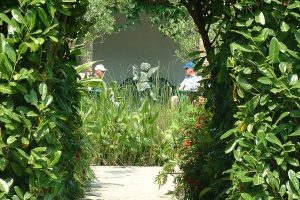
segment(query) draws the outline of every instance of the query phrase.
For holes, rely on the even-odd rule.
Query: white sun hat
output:
[[[97,66],[96,64],[95,71],[98,70],[103,71],[107,71],[107,70],[104,66],[103,64],[98,64]]]

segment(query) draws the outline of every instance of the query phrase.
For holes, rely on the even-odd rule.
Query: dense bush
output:
[[[181,144],[178,149],[178,155],[181,160],[179,164],[183,174],[177,177],[178,182],[177,187],[182,187],[182,191],[184,194],[184,199],[224,199],[226,190],[229,185],[229,181],[225,181],[221,179],[229,179],[222,173],[230,166],[228,160],[222,151],[218,151],[217,147],[218,143],[211,135],[209,131],[209,122],[211,118],[207,112],[202,111],[195,116],[196,120],[193,124],[186,124],[188,125],[184,131],[180,140]]]
[[[235,160],[231,170],[232,182],[229,199],[300,199],[299,172],[300,166],[299,162],[300,148],[299,144],[300,128],[300,83],[299,79],[300,69],[300,27],[299,21],[300,1],[295,0],[291,1],[250,1],[238,0],[232,15],[235,17],[234,25],[232,31],[234,41],[231,45],[231,56],[228,60],[228,66],[232,71],[232,75],[236,86],[233,92],[234,97],[238,103],[238,111],[235,115],[236,120],[235,128],[225,133],[221,138],[232,137],[231,141],[228,145],[226,152],[233,152]]]
[[[224,199],[226,195],[226,190],[229,186],[229,179],[227,174],[222,173],[231,166],[228,160],[229,156],[225,155],[220,147],[220,143],[218,139],[214,139],[211,134],[210,127],[212,114],[206,110],[201,106],[197,107],[191,106],[193,107],[185,112],[180,124],[181,129],[175,129],[179,134],[172,134],[176,136],[173,145],[174,150],[173,155],[169,162],[164,165],[164,169],[156,179],[157,183],[161,185],[165,182],[168,174],[174,174],[176,186],[173,194],[179,199]]]
[[[32,1],[24,0],[15,1],[11,0],[1,0],[0,7],[0,101],[0,199],[75,199],[82,195],[82,186],[87,177],[89,163],[80,161],[80,154],[88,149],[83,147],[85,141],[82,136],[77,130],[81,125],[81,120],[77,110],[80,102],[80,95],[77,82],[77,74],[74,68],[76,61],[76,50],[71,49],[72,42],[82,30],[81,16],[84,14],[87,2],[86,0],[36,0]]]

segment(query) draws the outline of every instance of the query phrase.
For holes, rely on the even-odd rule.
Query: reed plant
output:
[[[171,91],[166,92],[166,90],[159,95],[160,90],[160,86],[158,81],[153,85],[153,89],[160,99],[157,101],[153,101],[146,99],[142,100],[138,93],[134,90],[134,85],[127,85],[120,88],[114,81],[109,87],[104,84],[100,85],[97,93],[91,92],[84,95],[81,104],[81,113],[83,120],[83,130],[87,136],[92,138],[94,150],[94,156],[93,163],[96,165],[131,165],[144,166],[161,165],[168,161],[173,151],[172,145],[176,139],[178,131],[173,131],[179,129],[179,120],[184,116],[181,112],[189,110],[192,105],[188,102],[182,102],[178,108],[171,108],[168,101],[171,95]],[[117,106],[113,101],[118,102]],[[112,93],[114,97],[112,100]]]

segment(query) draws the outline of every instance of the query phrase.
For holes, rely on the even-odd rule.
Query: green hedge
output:
[[[74,66],[76,62],[76,50],[71,48],[73,41],[83,31],[84,23],[81,18],[86,9],[87,0],[13,0],[1,0],[0,5],[0,117],[0,199],[75,199],[82,194],[82,179],[85,175],[87,167],[79,164],[82,147],[82,137],[77,131],[81,124],[81,120],[77,111],[81,95],[78,91],[77,76]]]
[[[236,120],[235,128],[225,133],[221,138],[232,137],[225,152],[234,154],[235,162],[230,170],[232,177],[232,185],[229,191],[229,199],[300,199],[300,193],[299,179],[300,175],[300,166],[299,162],[300,154],[299,138],[300,134],[300,82],[299,78],[300,72],[300,32],[299,21],[300,1],[296,0],[286,1],[267,0],[261,1],[238,0],[234,6],[232,14],[235,18],[232,30],[234,41],[230,46],[232,55],[228,60],[227,64],[232,71],[232,76],[236,86],[233,92],[234,97],[238,103],[238,110],[235,115]]]

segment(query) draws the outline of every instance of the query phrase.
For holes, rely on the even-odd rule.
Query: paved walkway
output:
[[[158,186],[154,182],[155,178],[159,172],[163,168],[159,167],[130,167],[102,166],[94,166],[92,168],[95,173],[96,179],[92,184],[90,189],[86,193],[85,200],[172,200],[171,195],[166,195],[169,191],[173,190],[174,186],[172,176],[169,177],[167,183],[158,190]]]

